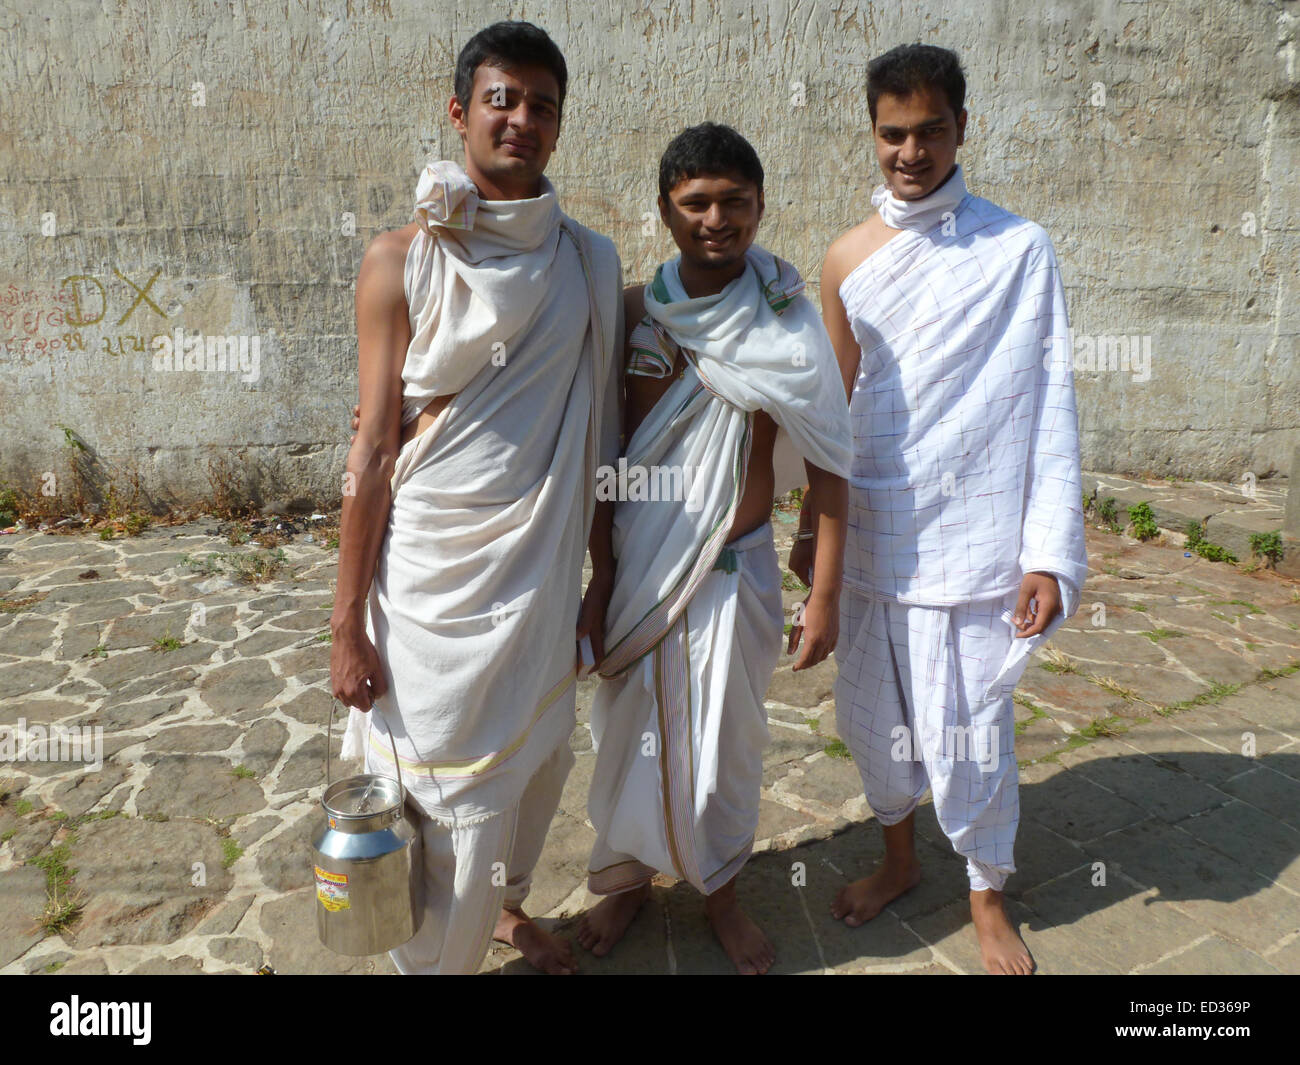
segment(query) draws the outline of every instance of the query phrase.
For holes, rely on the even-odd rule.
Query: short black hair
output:
[[[567,85],[567,66],[560,50],[544,30],[526,21],[500,21],[476,33],[462,48],[457,59],[454,80],[454,92],[462,108],[468,108],[472,97],[474,76],[479,66],[486,63],[507,71],[526,65],[538,65],[549,69],[557,81],[559,94],[558,107],[561,116]]]
[[[917,91],[932,87],[940,89],[946,96],[955,117],[959,115],[964,106],[966,88],[964,74],[955,52],[936,46],[916,43],[897,46],[870,62],[867,73],[867,96],[869,113],[873,126],[876,120],[877,100],[883,94],[905,97]]]
[[[763,188],[764,173],[756,151],[744,137],[731,127],[710,121],[684,129],[670,142],[660,160],[659,175],[659,192],[665,201],[669,200],[669,192],[681,182],[705,174],[734,173],[755,184],[760,193]]]

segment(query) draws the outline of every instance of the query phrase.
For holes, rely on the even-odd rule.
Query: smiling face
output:
[[[682,255],[684,272],[730,274],[737,276],[743,271],[745,253],[753,241],[764,210],[763,194],[754,183],[736,174],[706,174],[682,180],[670,190],[668,203],[661,196],[658,202],[662,220],[669,228]]]
[[[525,66],[509,71],[483,63],[475,70],[471,98],[465,105],[453,95],[449,104],[450,120],[464,141],[467,173],[485,199],[523,199],[539,195],[539,183],[558,139],[560,119],[559,86],[553,73],[544,66]]]
[[[877,100],[873,131],[877,157],[886,182],[897,197],[903,200],[920,199],[938,187],[949,175],[955,165],[957,148],[963,143],[967,114],[964,108],[955,116],[945,94],[936,87],[927,87],[905,95],[881,94]]]

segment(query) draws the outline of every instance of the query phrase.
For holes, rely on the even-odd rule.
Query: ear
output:
[[[968,114],[964,107],[957,117],[957,145],[960,146],[964,143],[964,133],[966,126]]]
[[[761,222],[765,209],[765,201],[763,192],[760,188],[758,192],[758,218]]]
[[[466,116],[458,98],[454,93],[449,99],[448,108],[448,113],[451,123],[463,139],[467,134]]]
[[[657,201],[660,217],[665,226],[669,226],[669,220],[670,216],[669,207],[663,196],[659,194]]]

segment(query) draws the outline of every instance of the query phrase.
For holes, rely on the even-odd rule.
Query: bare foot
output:
[[[577,964],[568,942],[544,930],[522,911],[503,908],[494,930],[494,939],[514,946],[530,964],[541,971],[553,975],[569,975],[577,973]]]
[[[643,904],[650,896],[650,881],[635,889],[605,897],[592,909],[583,916],[578,927],[577,937],[580,944],[596,956],[603,957],[620,941]]]
[[[775,951],[765,935],[743,911],[736,900],[733,881],[706,899],[706,912],[714,933],[723,949],[735,966],[739,975],[765,974],[775,961]]]
[[[918,862],[894,863],[887,858],[880,868],[869,876],[851,883],[841,889],[831,907],[832,916],[842,920],[850,927],[857,927],[876,916],[891,902],[916,886],[921,881],[921,870]]]
[[[1035,970],[1036,966],[1026,946],[1006,916],[1002,892],[987,890],[970,892],[972,918],[979,941],[985,967],[991,975],[1031,975]]]

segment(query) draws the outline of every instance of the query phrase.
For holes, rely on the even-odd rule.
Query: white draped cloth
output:
[[[1073,608],[1086,573],[1080,466],[1073,378],[1067,361],[1052,357],[1070,336],[1063,288],[1052,244],[1041,227],[967,192],[960,168],[933,195],[939,203],[898,201],[886,192],[882,204],[911,206],[917,228],[908,227],[868,257],[842,281],[839,293],[862,354],[850,401],[855,438],[845,570],[845,583],[877,596],[922,605],[948,605],[984,600],[1018,588],[1023,574],[1042,570],[1058,576]],[[913,222],[905,210],[895,220]]]
[[[844,394],[830,341],[793,268],[756,245],[749,250],[745,272],[716,295],[691,300],[682,286],[676,261],[664,264],[645,293],[646,310],[687,356],[687,368],[657,402],[625,447],[628,466],[690,468],[694,481],[690,500],[622,501],[615,508],[616,577],[606,624],[606,650],[591,720],[598,755],[588,806],[598,837],[590,864],[589,885],[597,894],[628,890],[657,870],[711,893],[733,876],[752,848],[767,731],[762,700],[779,652],[782,626],[779,570],[768,525],[725,546],[745,484],[755,411],[767,412],[806,460],[841,477],[849,470],[851,434]]]
[[[367,628],[390,686],[368,715],[352,709],[343,755],[366,752],[368,767],[393,775],[386,729],[392,728],[407,790],[429,818],[460,826],[505,811],[518,801],[534,772],[568,737],[575,723],[575,635],[585,546],[594,508],[596,466],[617,458],[617,345],[621,337],[620,269],[613,244],[561,214],[554,188],[544,179],[539,197],[514,201],[484,201],[458,164],[436,161],[425,168],[416,193],[419,230],[407,254],[405,280],[412,335],[403,373],[404,423],[437,395],[456,394],[431,427],[402,446],[392,480],[392,506],[368,601]]]
[[[1074,387],[1068,361],[1056,356],[1070,334],[1063,288],[1053,247],[1042,228],[968,192],[958,166],[940,187],[919,201],[902,201],[882,186],[872,197],[887,225],[901,230],[848,274],[838,291],[862,354],[850,401],[855,440],[850,490],[836,696],[838,726],[862,775],[868,799],[881,823],[894,824],[908,815],[929,785],[941,826],[966,863],[973,890],[1000,889],[1011,871],[1018,812],[1012,693],[1030,654],[1076,611],[1087,570]],[[1038,637],[1017,640],[1011,620],[1022,578],[1029,572],[1050,572],[1061,587],[1062,611]],[[909,755],[900,759],[899,737],[907,739]]]

